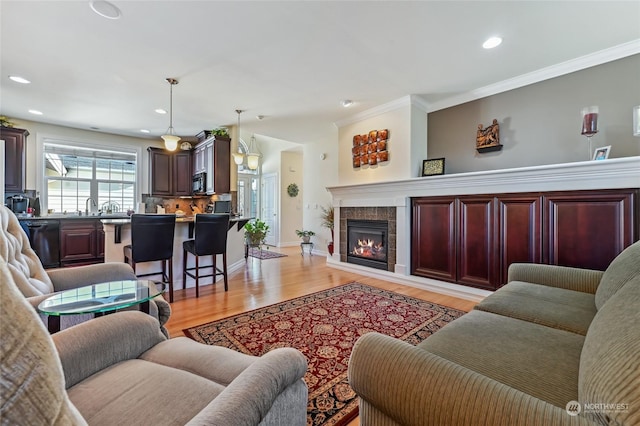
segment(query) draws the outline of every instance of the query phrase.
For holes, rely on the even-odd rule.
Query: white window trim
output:
[[[83,148],[128,152],[136,155],[136,182],[134,196],[134,205],[141,200],[142,188],[142,176],[143,170],[142,166],[143,158],[143,147],[127,145],[117,142],[112,145],[108,145],[101,141],[97,141],[86,138],[80,140],[70,137],[44,133],[42,134],[38,133],[36,136],[36,156],[35,160],[36,166],[36,182],[35,189],[40,195],[40,200],[43,211],[47,210],[48,191],[46,185],[44,185],[45,177],[44,147],[45,143],[49,143],[61,145],[66,145],[71,144]]]

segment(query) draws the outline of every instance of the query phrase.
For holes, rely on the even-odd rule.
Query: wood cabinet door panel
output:
[[[544,244],[546,250],[544,262],[557,265],[604,270],[619,253],[635,241],[636,233],[634,219],[634,207],[637,196],[637,190],[631,189],[626,191],[584,191],[562,194],[549,194],[544,197],[544,222],[547,228]]]
[[[172,156],[169,154],[158,148],[148,148],[149,156],[150,166],[149,170],[150,176],[150,191],[151,195],[167,196],[172,194]]]
[[[5,164],[3,165],[5,177],[4,188],[5,192],[23,192],[25,183],[25,150],[26,138],[29,134],[27,130],[1,127],[0,132],[0,139],[5,140]]]
[[[64,262],[80,260],[92,259],[96,257],[96,239],[95,228],[64,229],[61,230],[61,261]]]
[[[412,259],[411,274],[449,281],[456,281],[455,217],[455,198],[451,197],[414,199],[412,203],[412,219],[414,232],[412,233],[411,250]]]
[[[230,163],[231,159],[230,152],[230,140],[220,139],[215,140],[213,154],[214,155],[213,162],[213,169],[214,179],[213,186],[214,192],[219,194],[224,193],[230,193]]]
[[[173,195],[184,196],[191,195],[192,191],[192,180],[191,151],[181,151],[173,155],[173,165],[172,163],[173,171]]]
[[[541,220],[542,212],[540,194],[518,194],[514,195],[500,195],[497,199],[498,230],[497,239],[499,262],[498,288],[507,283],[508,269],[509,265],[519,262],[532,263],[541,263],[542,259],[541,242]]]
[[[458,283],[490,289],[495,289],[496,265],[494,251],[494,234],[493,197],[459,197],[458,269]]]

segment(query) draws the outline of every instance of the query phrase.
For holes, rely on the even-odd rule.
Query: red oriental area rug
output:
[[[304,378],[309,388],[307,425],[344,425],[357,415],[357,397],[347,382],[347,367],[352,348],[357,339],[365,333],[375,331],[395,337],[415,345],[425,339],[444,325],[464,314],[465,312],[381,289],[357,283],[351,283],[184,330],[185,335],[205,344],[224,346],[243,353],[259,356],[277,347],[293,347],[301,351],[308,359],[308,370]]]

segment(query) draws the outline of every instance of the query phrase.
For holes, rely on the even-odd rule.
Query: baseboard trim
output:
[[[402,275],[397,273],[379,270],[343,262],[335,260],[331,257],[327,257],[327,266],[337,269],[370,277],[376,278],[425,290],[470,301],[479,302],[492,293],[491,291],[484,290],[422,277]]]

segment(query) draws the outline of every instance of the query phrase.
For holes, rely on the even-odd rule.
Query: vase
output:
[[[309,243],[310,241],[310,236],[303,236],[302,239],[303,243]]]
[[[328,251],[330,255],[333,255],[334,251],[334,245],[333,241],[332,241],[328,243]]]

